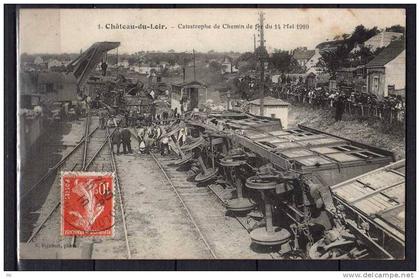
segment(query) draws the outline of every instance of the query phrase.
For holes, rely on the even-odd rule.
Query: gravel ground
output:
[[[117,157],[117,161],[125,206],[127,219],[127,224],[129,235],[129,242],[132,250],[133,258],[140,259],[203,259],[211,257],[204,244],[197,233],[176,195],[166,182],[165,178],[151,156],[145,155],[121,155]]]
[[[400,159],[405,158],[405,135],[404,130],[398,127],[387,131],[381,123],[377,122],[369,122],[366,120],[359,120],[351,119],[351,116],[344,114],[343,117],[343,121],[335,122],[333,111],[314,109],[307,107],[290,105],[289,110],[289,127],[297,126],[297,124],[301,124],[313,128],[317,129],[339,136],[363,143],[371,145],[394,152],[397,160]]]

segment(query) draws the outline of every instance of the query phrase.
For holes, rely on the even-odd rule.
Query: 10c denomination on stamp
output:
[[[113,173],[105,172],[62,172],[61,179],[61,236],[113,236],[114,214],[114,177]]]

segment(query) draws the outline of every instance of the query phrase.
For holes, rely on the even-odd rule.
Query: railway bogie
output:
[[[249,234],[250,250],[267,251],[272,258],[293,259],[369,259],[373,258],[386,259],[403,258],[405,249],[404,204],[405,161],[394,163],[394,156],[390,152],[301,126],[283,131],[276,121],[246,114],[229,112],[225,115],[194,115],[172,124],[164,136],[170,138],[170,147],[179,157],[162,165],[152,152],[151,156],[176,195],[202,243],[196,247],[204,246],[211,258],[219,258],[213,243],[216,236],[210,241],[202,230],[208,220],[204,213],[198,214],[202,220],[196,220],[195,212],[201,205],[195,196],[210,195],[205,188],[190,189],[193,181],[199,187],[207,186],[222,202],[229,217],[236,218]],[[135,210],[124,206],[123,191],[119,184],[118,171],[110,140],[114,129],[97,129],[90,121],[96,117],[87,117],[84,139],[78,144],[62,170],[101,171],[113,172],[116,178],[115,215],[116,225],[113,238],[93,237],[66,239],[57,236],[55,243],[61,247],[83,247],[83,257],[101,258],[110,248],[123,258],[130,258],[138,253],[131,247],[126,219],[126,213]],[[58,204],[54,205],[45,220],[46,225],[42,222],[28,241],[45,239],[51,243],[50,237],[41,231],[43,226],[57,231],[59,224]],[[185,171],[188,177],[186,185],[178,179],[172,182],[169,168]],[[178,133],[182,130],[182,135],[187,129],[188,135],[185,141],[179,141]],[[214,187],[222,188],[228,199],[223,199]],[[212,205],[207,196],[204,200],[207,207]],[[225,220],[223,211],[218,221]],[[62,255],[59,257],[68,258],[73,255]],[[224,227],[222,222],[217,228]]]
[[[235,188],[232,198],[225,203],[226,209],[232,214],[247,215],[250,220],[255,216],[264,216],[249,222],[254,224],[249,236],[256,245],[275,247],[284,258],[302,258],[309,257],[319,259],[402,258],[404,253],[403,237],[404,229],[389,228],[393,222],[364,214],[363,209],[353,207],[347,198],[334,191],[335,187],[360,176],[383,167],[394,161],[394,155],[390,152],[302,126],[293,129],[281,130],[274,121],[242,113],[230,113],[207,116],[194,115],[183,123],[173,126],[171,132],[186,126],[189,130],[189,137],[186,144],[180,149],[192,151],[194,155],[189,159],[190,167],[189,171],[195,175],[195,181],[213,183],[215,180],[224,187]],[[402,208],[400,203],[393,203],[383,213]],[[367,197],[379,194],[379,186],[367,193]],[[397,182],[403,185],[404,176]]]

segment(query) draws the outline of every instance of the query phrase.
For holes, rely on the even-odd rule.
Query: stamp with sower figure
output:
[[[109,172],[62,172],[61,179],[61,236],[113,236],[114,216],[114,174]]]

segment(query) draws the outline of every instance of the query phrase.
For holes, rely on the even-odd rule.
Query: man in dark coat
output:
[[[117,127],[115,131],[112,136],[112,152],[114,152],[114,145],[118,146],[117,147],[117,155],[121,154],[120,153],[121,138],[121,134],[118,127]]]
[[[345,105],[344,101],[344,97],[340,95],[337,99],[335,103],[335,119],[336,121],[340,121],[342,120],[342,116],[344,112]]]
[[[130,154],[132,153],[131,144],[131,133],[129,129],[128,128],[124,128],[121,132],[121,137],[123,148],[123,153],[126,154],[127,154],[127,150]]]

